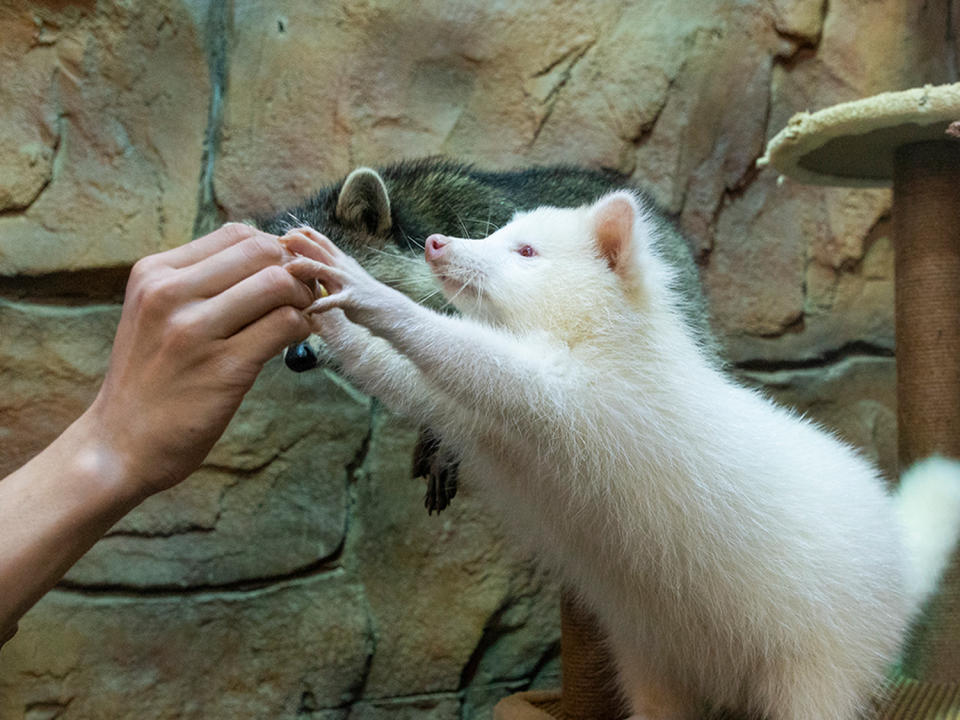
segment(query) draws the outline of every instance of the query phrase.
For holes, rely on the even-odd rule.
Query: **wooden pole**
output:
[[[960,459],[960,141],[946,140],[905,145],[897,150],[894,163],[894,202],[893,211],[896,285],[895,294],[899,460],[902,469],[934,453]],[[960,555],[956,555],[905,656],[905,672],[928,682],[948,682],[960,680]]]
[[[594,617],[567,591],[563,591],[561,603],[561,662],[562,684],[561,709],[564,720],[619,720],[626,715],[622,710],[619,690],[616,684],[615,673],[604,639],[604,634]]]

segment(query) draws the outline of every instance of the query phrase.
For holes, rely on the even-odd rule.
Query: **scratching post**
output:
[[[896,150],[894,160],[894,203],[893,208],[896,281],[896,337],[899,459],[902,468],[935,453],[960,459],[960,140],[942,140],[905,145]],[[929,681],[960,681],[960,557],[956,556],[905,657],[905,671]]]
[[[564,591],[561,597],[561,690],[523,692],[504,698],[494,709],[494,720],[621,720],[625,715],[621,708],[613,670],[602,632],[592,614],[584,608],[571,593]]]
[[[893,215],[896,277],[896,328],[899,456],[902,468],[934,453],[960,458],[960,140],[912,143],[896,150],[894,161]]]
[[[619,720],[622,716],[613,670],[603,638],[603,634],[592,615],[572,596],[565,592],[562,597],[561,616],[561,646],[562,680],[561,713],[564,720]]]
[[[955,121],[960,120],[960,83],[885,94],[793,117],[786,128],[772,139],[760,164],[770,164],[784,175],[810,184],[869,187],[893,184],[893,214],[896,282],[895,305],[899,456],[901,468],[935,453],[960,459],[960,148]],[[960,556],[957,552],[905,653],[903,671],[910,678],[896,685],[878,713],[881,719],[960,718]]]

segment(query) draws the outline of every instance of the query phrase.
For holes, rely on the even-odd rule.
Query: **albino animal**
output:
[[[315,326],[351,379],[392,408],[436,429],[460,455],[462,483],[483,496],[511,533],[582,598],[605,627],[623,693],[637,720],[683,720],[698,717],[706,705],[765,715],[774,720],[852,720],[866,705],[896,657],[911,618],[934,587],[960,530],[960,468],[948,460],[931,459],[907,474],[897,495],[888,494],[875,468],[830,434],[727,377],[688,325],[670,267],[658,252],[658,223],[634,193],[614,192],[585,207],[544,208],[520,214],[483,241],[433,235],[426,242],[426,260],[461,317],[439,314],[382,285],[320,234],[304,228],[283,240],[299,256],[289,270],[305,280],[319,279],[331,293],[313,304]]]

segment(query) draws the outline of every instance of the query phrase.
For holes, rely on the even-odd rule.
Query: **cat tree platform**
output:
[[[804,183],[860,187],[893,186],[896,288],[895,293],[899,459],[902,467],[933,453],[960,458],[960,121],[960,83],[885,94],[793,117],[783,131],[773,138],[759,164],[772,166],[783,175]],[[960,556],[958,552],[908,650],[904,667],[907,676],[886,689],[876,702],[876,720],[960,720]],[[618,705],[612,671],[597,623],[567,597],[562,606],[562,690],[519,693],[502,700],[494,709],[494,720],[621,720],[626,714]]]

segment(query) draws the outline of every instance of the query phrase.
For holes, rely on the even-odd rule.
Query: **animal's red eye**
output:
[[[523,245],[518,248],[517,252],[524,257],[532,257],[537,254],[533,247],[529,245]]]

